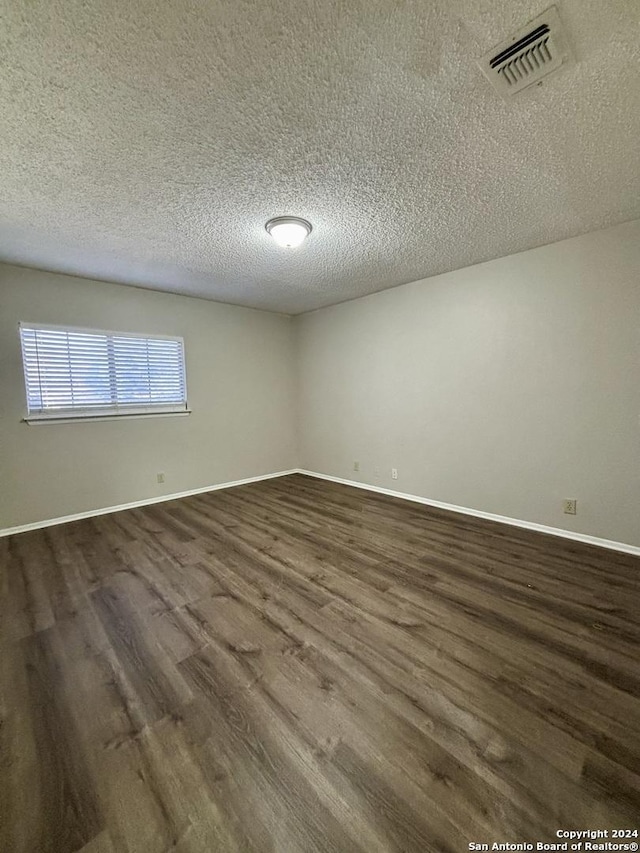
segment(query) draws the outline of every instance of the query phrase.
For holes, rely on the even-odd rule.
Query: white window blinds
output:
[[[22,324],[20,330],[27,397],[28,418],[56,418],[183,412],[187,406],[184,349],[182,338],[152,337],[94,330]]]

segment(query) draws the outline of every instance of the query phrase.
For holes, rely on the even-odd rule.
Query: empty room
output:
[[[0,0],[0,853],[461,853],[465,851],[638,851],[640,820],[640,6],[636,0],[511,0],[173,0]]]

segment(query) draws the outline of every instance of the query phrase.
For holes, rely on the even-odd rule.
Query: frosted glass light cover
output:
[[[267,222],[266,229],[278,245],[287,248],[295,248],[301,245],[311,231],[311,225],[305,220],[293,217],[278,217]]]

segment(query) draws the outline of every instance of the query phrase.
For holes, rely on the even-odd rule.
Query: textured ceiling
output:
[[[640,216],[640,3],[636,0],[561,0],[559,7],[575,60],[541,86],[504,101],[490,87],[473,60],[547,7],[547,0],[177,0],[171,3],[119,0],[0,0],[0,260],[292,313],[304,311]],[[300,215],[313,222],[314,232],[300,250],[279,249],[264,231],[265,220],[280,214]]]

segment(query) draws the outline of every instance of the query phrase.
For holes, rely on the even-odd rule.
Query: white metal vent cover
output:
[[[569,58],[568,47],[556,6],[552,6],[542,14],[509,38],[497,45],[478,61],[483,72],[495,88],[503,95],[512,95],[535,83],[556,70]]]

